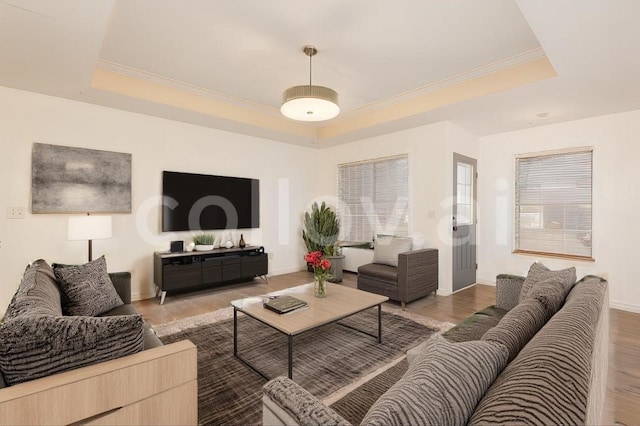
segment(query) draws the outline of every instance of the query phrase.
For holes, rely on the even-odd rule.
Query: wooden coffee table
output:
[[[314,297],[314,284],[310,283],[295,287],[273,292],[262,296],[231,301],[234,311],[234,355],[246,365],[268,380],[267,376],[258,370],[238,354],[237,312],[241,312],[267,325],[284,334],[288,337],[288,376],[291,380],[293,373],[293,337],[300,334],[340,320],[370,308],[378,307],[378,331],[377,336],[341,323],[341,325],[377,338],[380,344],[382,340],[381,304],[389,299],[387,297],[363,291],[337,284],[328,284],[327,296],[323,298]],[[273,295],[289,295],[306,301],[309,307],[281,315],[263,307],[263,301]]]

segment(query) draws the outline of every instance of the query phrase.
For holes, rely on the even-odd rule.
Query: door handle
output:
[[[458,230],[456,218],[457,217],[453,216],[452,227],[452,229],[454,232]]]

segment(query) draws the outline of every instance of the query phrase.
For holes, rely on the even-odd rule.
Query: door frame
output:
[[[477,206],[478,202],[477,197],[477,185],[478,173],[477,160],[471,157],[466,156],[453,152],[452,189],[453,198],[451,214],[452,224],[451,231],[452,245],[451,249],[452,261],[451,267],[452,279],[452,292],[456,292],[464,289],[474,284],[477,280],[476,272],[474,270],[474,282],[457,289],[455,287],[456,270],[455,257],[456,244],[454,234],[457,224],[457,219],[458,215],[457,208],[457,175],[457,169],[458,161],[472,165],[473,169],[472,182],[472,213],[471,224],[463,224],[470,226],[470,232],[474,232],[471,238],[474,247],[473,251],[474,255],[473,261],[475,270],[477,270],[477,222],[478,224]]]

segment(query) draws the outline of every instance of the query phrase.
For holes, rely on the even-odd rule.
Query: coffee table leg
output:
[[[293,337],[292,335],[288,335],[288,378],[292,380],[292,371],[293,373],[292,365],[293,359],[292,355],[293,351]]]
[[[381,304],[379,304],[378,307],[378,343],[381,343],[382,341],[382,330],[381,311]]]
[[[237,309],[234,305],[233,327],[233,355],[237,357]]]

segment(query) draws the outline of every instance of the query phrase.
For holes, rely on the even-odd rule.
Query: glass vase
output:
[[[326,297],[327,293],[327,284],[326,277],[322,276],[315,276],[314,279],[314,293],[315,297]]]

